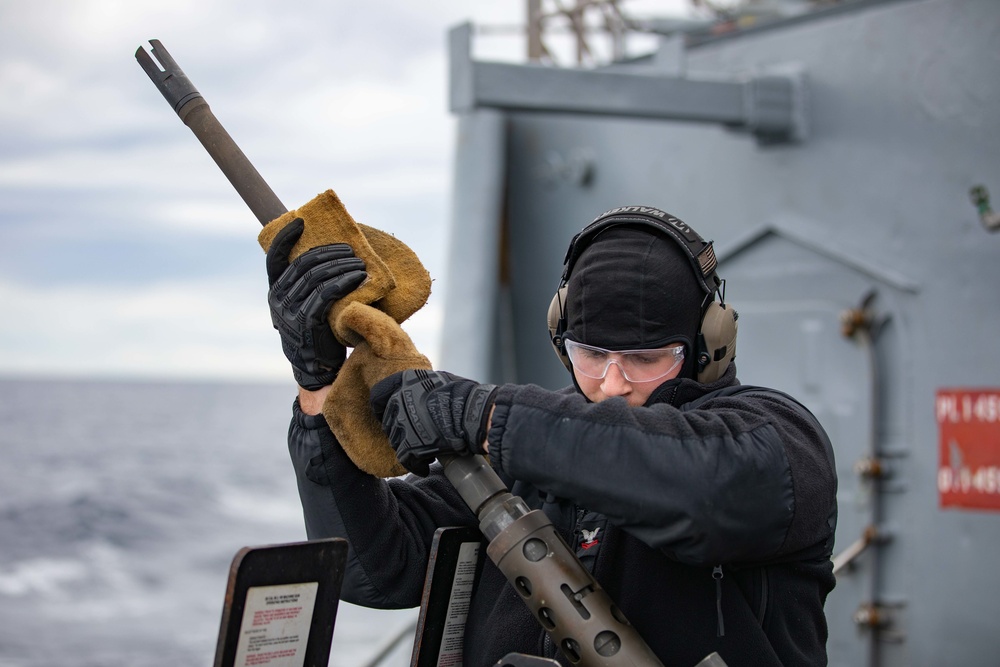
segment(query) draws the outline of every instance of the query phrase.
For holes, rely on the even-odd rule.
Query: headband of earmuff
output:
[[[711,240],[706,241],[688,225],[674,216],[654,207],[642,206],[627,206],[613,209],[598,216],[571,240],[565,259],[559,286],[549,306],[547,321],[551,342],[562,363],[571,371],[571,365],[562,339],[566,329],[565,307],[568,282],[576,261],[590,243],[602,232],[611,227],[625,225],[650,227],[675,241],[689,260],[694,274],[705,295],[696,346],[696,373],[698,381],[708,383],[722,375],[735,355],[736,324],[737,312],[723,299],[723,282],[716,273],[717,261]],[[718,293],[719,301],[714,300]]]
[[[691,262],[694,273],[706,294],[712,294],[718,291],[721,283],[716,274],[717,261],[712,242],[706,241],[688,225],[670,214],[656,208],[641,206],[628,206],[614,209],[601,214],[572,239],[565,258],[562,279],[562,284],[566,283],[578,257],[596,236],[609,227],[621,225],[643,225],[651,227],[675,240],[685,252]]]

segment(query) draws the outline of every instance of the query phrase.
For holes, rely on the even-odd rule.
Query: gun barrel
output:
[[[488,541],[487,553],[517,592],[563,654],[575,664],[632,667],[663,667],[660,661],[559,534],[549,519],[539,510],[531,511],[521,498],[512,494],[481,455],[453,456],[441,455],[438,460],[444,465],[444,473],[479,519],[481,531]]]
[[[151,39],[152,57],[142,46],[136,51],[135,56],[140,65],[184,123],[190,128],[261,224],[265,225],[288,210],[214,115],[207,103],[159,40]]]

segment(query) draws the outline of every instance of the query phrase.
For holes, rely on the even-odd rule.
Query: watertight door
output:
[[[807,405],[828,431],[834,447],[839,484],[838,497],[839,516],[834,555],[857,543],[870,525],[884,523],[886,487],[857,471],[882,446],[877,441],[878,405],[872,402],[877,393],[877,357],[860,337],[847,337],[842,329],[842,318],[859,304],[866,294],[891,294],[895,288],[875,274],[864,270],[855,259],[842,262],[833,248],[819,251],[774,228],[756,235],[721,258],[720,273],[728,280],[728,299],[740,314],[736,362],[739,378],[744,384],[763,385],[786,391]],[[830,630],[829,653],[831,666],[856,666],[872,664],[873,655],[887,638],[856,622],[858,610],[884,595],[880,582],[884,561],[876,557],[877,547],[870,547],[839,572],[837,586],[828,599],[826,609]]]

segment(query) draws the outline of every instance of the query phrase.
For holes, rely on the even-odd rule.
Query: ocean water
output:
[[[0,379],[0,667],[200,667],[212,665],[230,561],[243,546],[302,541],[305,535],[285,440],[294,386]],[[389,612],[365,609],[341,603],[329,663],[337,667],[367,667],[388,641],[412,623],[416,611]],[[391,667],[409,664],[409,639],[379,664]]]

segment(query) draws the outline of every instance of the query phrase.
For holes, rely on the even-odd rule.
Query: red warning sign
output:
[[[936,396],[936,416],[939,427],[940,453],[938,475],[940,506],[992,510],[1000,510],[1000,389],[939,389]]]

